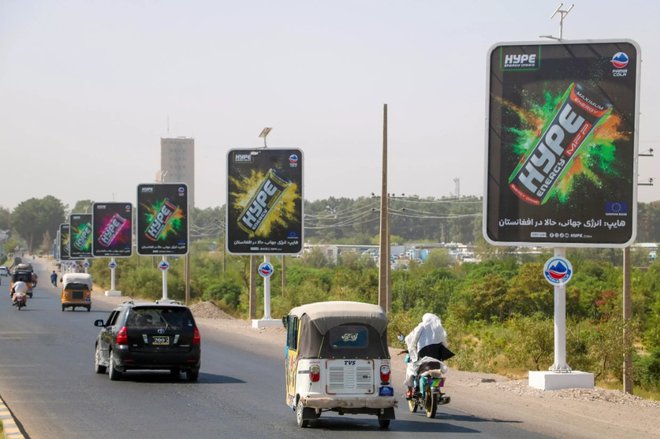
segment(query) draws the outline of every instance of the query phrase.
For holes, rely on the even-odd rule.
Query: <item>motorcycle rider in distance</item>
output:
[[[407,365],[406,374],[404,385],[408,388],[405,395],[408,400],[413,396],[413,380],[419,366],[419,361],[425,357],[430,357],[438,359],[442,358],[440,353],[442,345],[447,349],[447,333],[442,325],[439,317],[431,313],[427,313],[423,315],[422,320],[405,338],[405,343],[409,354],[410,360]]]
[[[28,288],[27,284],[21,281],[17,281],[13,286],[11,291],[12,305],[15,306],[16,304],[16,295],[19,294],[27,295],[28,289]]]

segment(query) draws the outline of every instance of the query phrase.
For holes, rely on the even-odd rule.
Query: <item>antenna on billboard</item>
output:
[[[563,23],[564,19],[570,12],[573,9],[574,5],[573,3],[568,9],[562,9],[564,3],[560,3],[560,4],[553,13],[550,18],[552,19],[558,14],[560,14],[560,23],[559,38],[551,35],[540,35],[539,38],[546,38],[553,39],[559,41],[563,40]]]

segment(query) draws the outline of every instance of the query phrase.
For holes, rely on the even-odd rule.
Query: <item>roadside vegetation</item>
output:
[[[415,242],[452,242],[474,243],[476,255],[481,262],[460,264],[444,249],[433,249],[424,263],[412,262],[404,269],[392,271],[392,306],[389,335],[395,347],[397,333],[407,333],[418,323],[425,312],[433,312],[441,317],[449,335],[450,347],[457,355],[448,362],[457,369],[497,373],[521,378],[530,370],[546,370],[553,362],[553,289],[541,276],[543,264],[551,255],[550,250],[534,254],[521,253],[512,248],[495,248],[486,244],[481,237],[480,200],[468,197],[457,200],[413,199],[416,210],[398,200],[392,202],[392,245]],[[574,267],[574,275],[567,288],[567,360],[572,369],[593,372],[600,386],[621,388],[623,348],[622,287],[622,251],[617,249],[571,249],[567,255]],[[372,255],[343,252],[336,261],[328,259],[320,248],[316,247],[298,257],[286,257],[285,281],[282,281],[282,259],[274,256],[275,274],[271,279],[272,315],[276,319],[298,304],[327,300],[351,300],[378,303],[378,269]],[[249,256],[227,256],[223,250],[223,207],[193,211],[190,275],[191,301],[211,301],[231,315],[248,319]],[[630,328],[634,335],[634,371],[635,393],[660,400],[660,262],[650,260],[648,252],[633,251],[632,289],[633,295],[633,320]],[[372,198],[331,199],[305,204],[306,243],[376,244],[378,235],[378,202]],[[160,258],[134,256],[117,260],[117,286],[127,295],[151,299],[161,298],[161,272],[156,268]],[[660,242],[660,202],[639,205],[638,242]],[[12,247],[22,238],[22,243],[47,254],[51,252],[54,233],[47,224],[42,236],[13,228]],[[183,258],[169,257],[171,267],[168,273],[168,296],[175,299],[184,300]],[[110,278],[107,259],[93,259],[91,270],[96,283],[109,288]],[[43,208],[59,209],[57,203],[47,197],[41,200],[29,200],[19,206],[28,213]],[[258,316],[263,315],[261,278],[257,277]],[[65,221],[64,206],[60,217],[54,224]],[[14,212],[5,216],[13,224]]]

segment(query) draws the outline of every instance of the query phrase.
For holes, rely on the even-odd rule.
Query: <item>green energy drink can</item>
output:
[[[238,218],[238,224],[241,229],[251,235],[255,234],[265,221],[274,209],[281,198],[284,192],[290,183],[276,174],[275,170],[270,168],[265,177]]]
[[[167,226],[169,221],[177,209],[178,207],[169,201],[169,199],[165,198],[159,210],[147,228],[145,234],[147,238],[153,241],[157,241]]]
[[[605,121],[611,112],[611,104],[604,99],[600,93],[572,82],[560,100],[553,118],[544,128],[534,148],[530,149],[521,159],[509,178],[509,186],[513,193],[522,200],[533,205],[540,205],[545,204],[553,193],[553,189],[563,178],[570,167],[569,165],[580,147],[599,124]]]
[[[85,251],[88,247],[88,240],[91,244],[92,226],[88,223],[84,223],[79,226],[79,231],[78,235],[73,243],[74,247],[80,251]]]

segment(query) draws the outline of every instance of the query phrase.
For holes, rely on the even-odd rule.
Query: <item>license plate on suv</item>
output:
[[[165,345],[169,345],[170,336],[153,336],[152,341],[152,345],[159,346]]]

